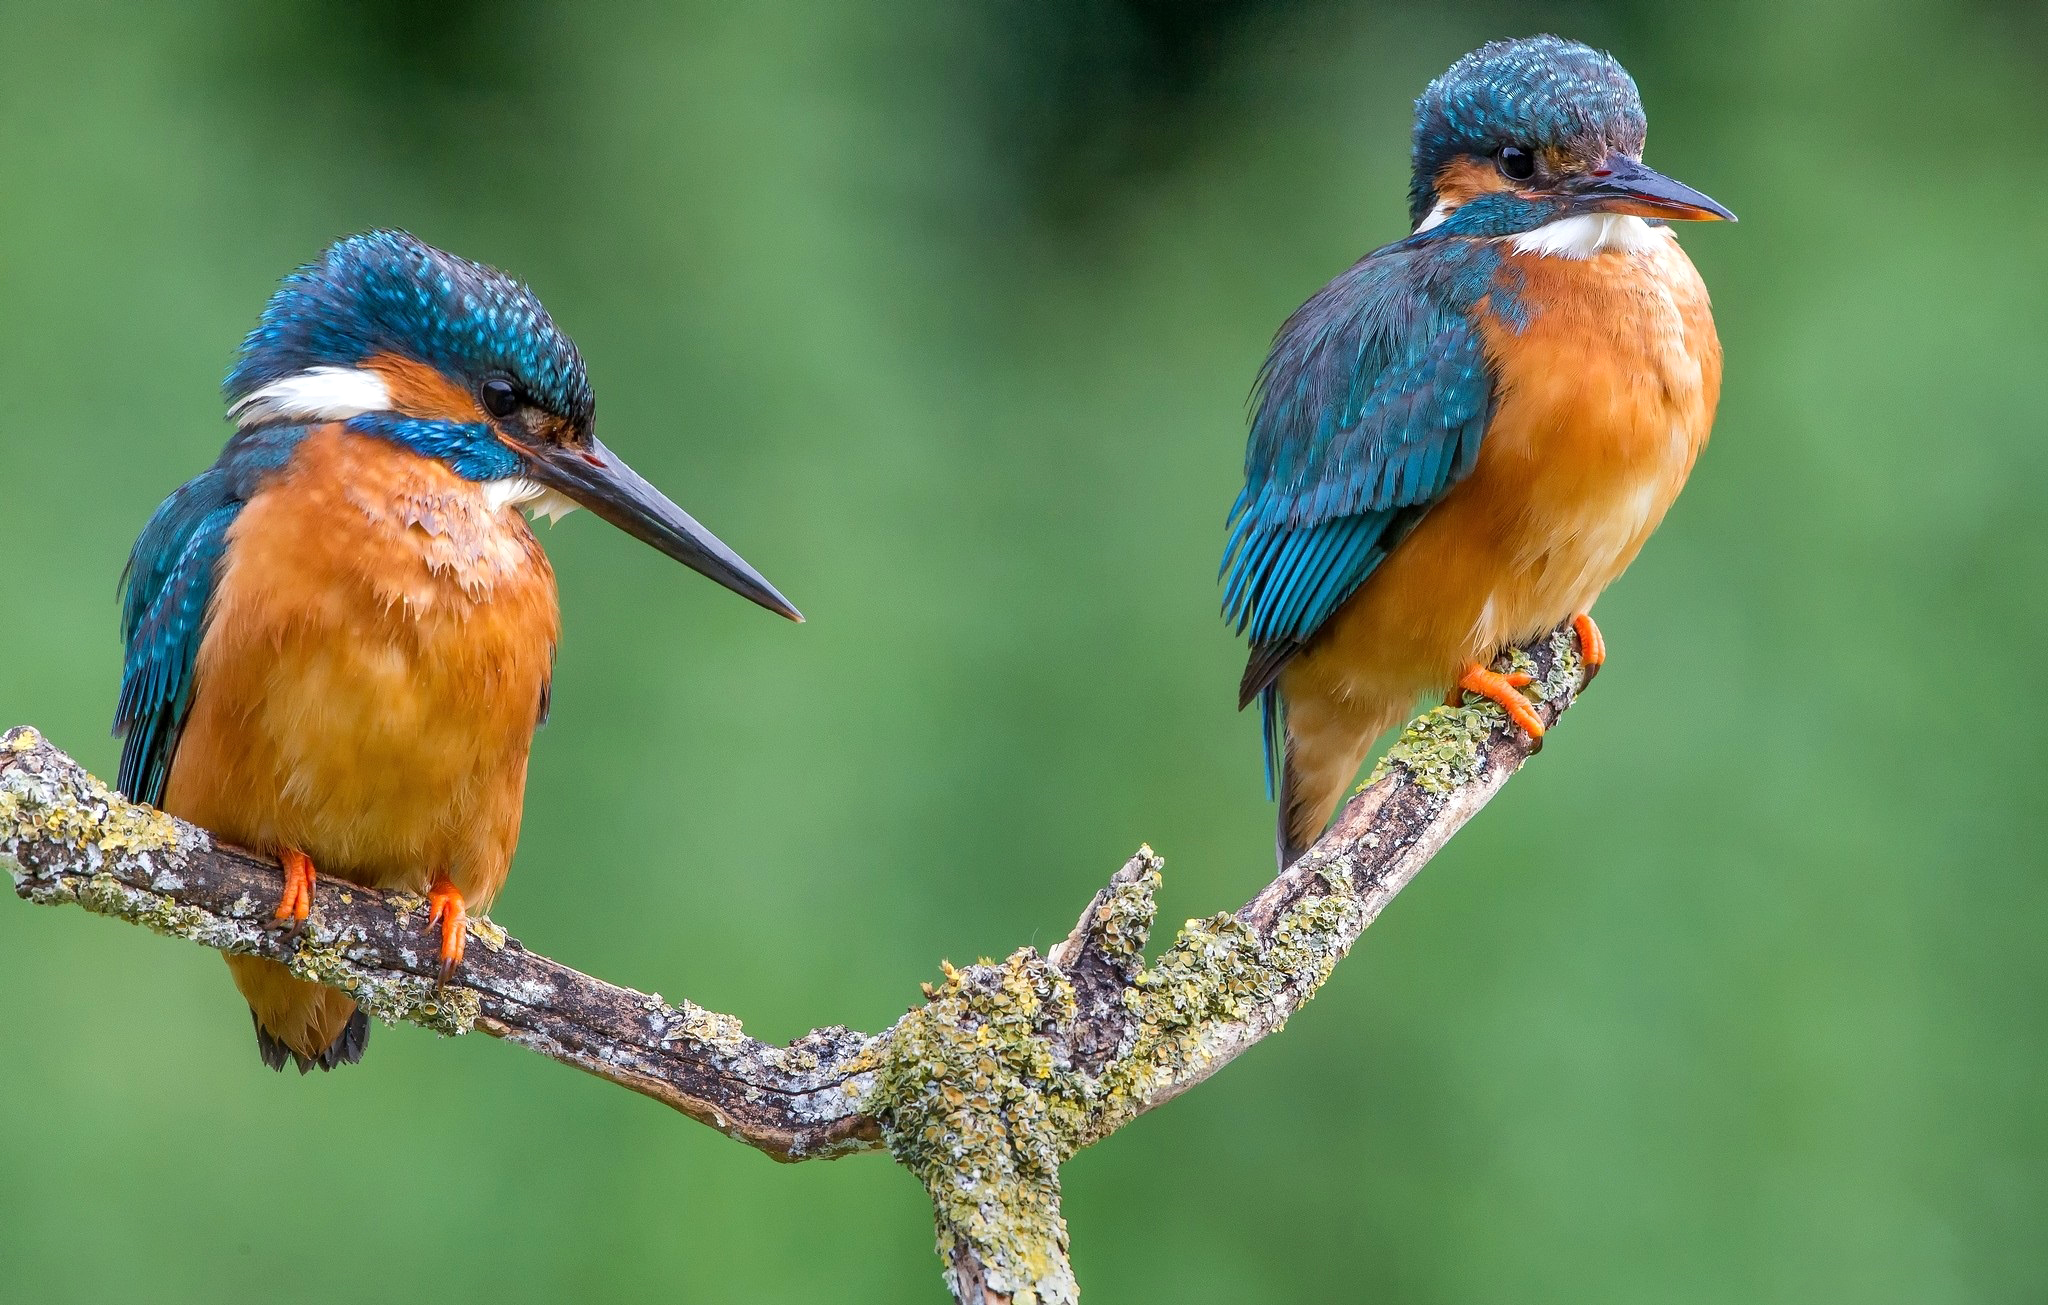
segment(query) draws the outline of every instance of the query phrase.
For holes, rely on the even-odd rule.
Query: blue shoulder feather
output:
[[[1258,378],[1243,489],[1230,511],[1222,569],[1224,616],[1252,645],[1240,703],[1261,697],[1265,705],[1269,780],[1275,773],[1279,720],[1271,686],[1285,663],[1366,579],[1429,505],[1472,469],[1494,405],[1495,382],[1471,314],[1480,298],[1494,293],[1493,311],[1513,320],[1518,313],[1496,276],[1501,259],[1489,242],[1412,237],[1369,254],[1307,302],[1283,326]]]
[[[160,804],[194,688],[194,671],[219,564],[226,553],[229,528],[248,498],[287,460],[305,433],[304,427],[275,427],[234,436],[215,465],[178,489],[158,507],[135,542],[123,578],[122,635],[125,647],[122,686],[114,720],[115,734],[126,735],[116,787],[132,800]]]

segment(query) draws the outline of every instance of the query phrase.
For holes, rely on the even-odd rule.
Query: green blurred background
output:
[[[1483,39],[1550,29],[1612,48],[1641,82],[1654,124],[1650,160],[1739,210],[1742,225],[1683,232],[1715,298],[1728,372],[1718,434],[1667,526],[1600,611],[1617,659],[1542,756],[1411,888],[1286,1034],[1069,1166],[1066,1207],[1091,1301],[2039,1301],[2048,1297],[2048,952],[2041,946],[2044,716],[2034,670],[2048,627],[2048,445],[2048,22],[2037,3],[1384,4],[1066,0],[943,4],[208,3],[9,6],[0,13],[0,375],[10,413],[0,445],[0,723],[32,722],[106,776],[118,659],[113,588],[130,540],[163,494],[209,462],[225,435],[215,384],[275,280],[339,233],[390,223],[529,279],[591,361],[606,438],[773,577],[812,618],[788,627],[580,514],[547,534],[566,608],[554,719],[536,743],[523,850],[496,916],[531,945],[606,977],[740,1014],[763,1037],[893,1020],[939,964],[1051,941],[1141,839],[1168,856],[1167,920],[1235,906],[1270,872],[1254,723],[1231,710],[1241,653],[1216,616],[1220,520],[1237,484],[1245,393],[1275,324],[1352,258],[1402,232],[1409,103],[1430,76]],[[469,1300],[940,1301],[923,1195],[883,1158],[782,1168],[643,1099],[492,1041],[378,1027],[366,1066],[305,1080],[266,1073],[218,958],[99,919],[0,901],[0,1296],[9,1301]]]

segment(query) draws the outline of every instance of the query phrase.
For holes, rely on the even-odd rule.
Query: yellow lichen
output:
[[[1282,913],[1267,939],[1229,913],[1190,921],[1156,964],[1142,971],[1124,995],[1134,1034],[1098,1074],[1089,1074],[1055,1056],[1077,1013],[1067,976],[1028,948],[998,963],[961,970],[946,965],[927,1005],[911,1012],[878,1045],[880,1071],[863,1107],[882,1121],[891,1153],[925,1183],[937,1210],[942,1259],[964,1238],[973,1245],[994,1289],[1054,1301],[1072,1300],[1065,1227],[1058,1214],[1059,1166],[1077,1150],[1108,1134],[1179,1086],[1200,1079],[1259,1032],[1273,1007],[1305,1002],[1342,956],[1361,908],[1348,875],[1335,871],[1317,882],[1326,890],[1306,896]],[[1141,947],[1159,880],[1155,860],[1144,875],[1110,892],[1095,916],[1119,946]]]
[[[400,890],[386,894],[385,900],[387,907],[402,920],[409,915],[416,912],[424,912],[428,910],[428,904],[422,896]]]
[[[252,951],[256,945],[255,925],[230,913],[218,916],[107,872],[102,866],[141,854],[168,853],[156,869],[176,871],[182,838],[203,842],[202,833],[182,833],[178,823],[153,808],[124,800],[84,771],[67,765],[34,773],[15,767],[0,782],[0,847],[14,847],[31,840],[43,846],[43,859],[25,892],[37,902],[75,901],[93,911],[136,923],[158,933],[232,951]],[[316,926],[281,960],[295,975],[347,991],[365,1010],[387,1021],[405,1020],[449,1035],[468,1031],[478,1015],[478,995],[466,989],[441,990],[428,978],[376,975],[348,958],[351,941],[325,936]],[[38,742],[27,730],[8,735],[6,746],[17,754]],[[503,933],[483,920],[477,934],[502,946]]]
[[[1147,941],[1156,916],[1156,893],[1162,881],[1159,869],[1160,859],[1149,846],[1141,846],[1138,855],[1146,864],[1145,870],[1135,879],[1115,884],[1106,893],[1092,920],[1092,932],[1100,941],[1104,951],[1113,957],[1128,957],[1140,955]]]
[[[295,976],[346,991],[365,1012],[389,1024],[405,1021],[447,1036],[458,1036],[471,1030],[480,1012],[480,999],[474,991],[457,987],[442,988],[431,979],[412,975],[372,973],[348,958],[348,941],[320,937],[317,932],[304,936],[282,962]]]
[[[1089,1092],[1079,1073],[1055,1063],[1048,1032],[1074,1018],[1074,992],[1064,976],[1028,948],[1001,962],[959,970],[948,965],[930,1003],[908,1014],[893,1031],[867,1107],[881,1120],[891,1153],[923,1181],[935,1204],[942,1258],[950,1262],[955,1239],[967,1239],[985,1268],[991,1289],[1019,1298],[1065,1301],[1078,1294],[1066,1258],[1066,1228],[1058,1209],[1060,1164],[1071,1155],[1089,1112]]]
[[[1411,722],[1378,763],[1364,787],[1380,782],[1396,765],[1412,777],[1418,786],[1433,794],[1445,795],[1477,776],[1483,765],[1484,745],[1490,733],[1506,716],[1497,705],[1486,701],[1480,705],[1463,707],[1437,706]]]
[[[1485,741],[1490,732],[1506,722],[1506,712],[1496,704],[1483,698],[1463,707],[1438,706],[1412,720],[1378,763],[1358,792],[1384,779],[1396,765],[1408,773],[1424,791],[1443,796],[1478,776],[1483,765]],[[1583,668],[1574,633],[1562,627],[1548,635],[1549,669],[1521,691],[1536,703],[1565,697],[1579,686]],[[1538,664],[1521,646],[1513,646],[1495,660],[1495,669],[1537,676]]]
[[[168,898],[135,889],[104,873],[94,875],[77,885],[75,899],[89,910],[138,924],[160,934],[197,940],[211,922],[207,913],[195,907],[181,905]]]
[[[177,824],[155,808],[125,801],[85,772],[75,772],[76,784],[36,783],[10,775],[9,788],[0,791],[0,835],[11,841],[31,838],[58,842],[80,851],[92,847],[104,855],[175,848],[179,838]],[[16,734],[8,746],[19,752],[22,734]]]

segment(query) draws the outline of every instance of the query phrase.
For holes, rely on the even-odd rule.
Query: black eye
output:
[[[1536,172],[1536,159],[1530,151],[1518,146],[1502,146],[1494,156],[1499,171],[1507,179],[1518,182],[1530,180]]]
[[[511,382],[501,378],[493,378],[483,382],[480,388],[480,396],[483,407],[492,417],[502,420],[511,418],[520,406],[518,394]]]

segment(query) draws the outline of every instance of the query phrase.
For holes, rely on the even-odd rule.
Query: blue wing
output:
[[[214,466],[179,488],[153,514],[133,547],[123,579],[122,635],[125,649],[122,684],[114,722],[115,734],[126,735],[116,787],[130,799],[159,805],[194,690],[194,671],[218,568],[227,548],[229,528],[249,496],[287,459],[305,432],[301,427],[277,427],[234,437]]]
[[[1409,240],[1370,254],[1303,305],[1282,328],[1259,376],[1242,492],[1231,509],[1222,569],[1225,618],[1252,643],[1240,704],[1260,696],[1265,707],[1269,782],[1274,776],[1278,712],[1271,686],[1284,665],[1373,571],[1431,504],[1473,467],[1494,403],[1495,383],[1469,312],[1490,287],[1499,258],[1486,243]]]

